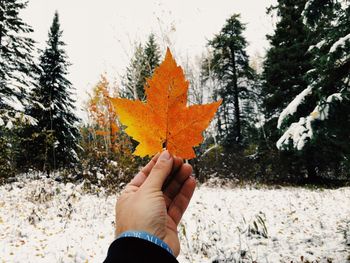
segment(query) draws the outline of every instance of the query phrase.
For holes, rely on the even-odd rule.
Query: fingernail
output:
[[[168,151],[169,150],[164,150],[166,151],[163,151],[159,157],[159,159],[169,160],[171,157],[171,156]]]

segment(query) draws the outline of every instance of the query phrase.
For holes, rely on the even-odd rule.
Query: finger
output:
[[[168,212],[168,215],[172,218],[176,225],[178,225],[190,201],[192,197],[195,187],[196,183],[194,178],[191,175],[184,183],[180,191],[173,201],[170,205]]]
[[[172,181],[173,179],[181,168],[183,164],[183,162],[182,158],[178,157],[173,157],[174,161],[171,173],[170,174],[166,179],[162,187],[162,191],[164,192],[164,191]]]
[[[130,181],[126,187],[127,189],[129,186],[133,186],[140,187],[146,179],[152,169],[156,163],[160,154],[161,153],[159,153],[155,155],[146,166],[142,168],[140,172],[136,174],[132,180]]]
[[[157,190],[161,190],[163,184],[170,173],[172,169],[174,160],[170,154],[167,150],[164,150],[160,155],[156,163],[153,167],[149,175],[145,181],[141,186],[146,188],[149,187],[154,188]]]
[[[160,153],[157,153],[146,166],[141,169],[141,173],[142,171],[147,177],[156,163],[160,155]]]
[[[192,166],[188,164],[183,164],[180,169],[175,175],[173,179],[165,189],[164,194],[166,202],[166,206],[168,209],[170,205],[173,200],[179,192],[181,190],[182,186],[187,179],[191,176],[192,172]]]
[[[173,156],[174,161],[172,169],[171,174],[173,174],[177,173],[180,169],[183,163],[183,162],[182,158],[174,156],[174,158]]]

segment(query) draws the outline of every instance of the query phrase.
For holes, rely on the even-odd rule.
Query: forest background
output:
[[[197,158],[190,161],[194,168],[194,174],[201,183],[213,178],[234,184],[319,184],[327,186],[347,185],[349,181],[350,127],[349,80],[350,70],[350,1],[306,0],[291,1],[281,0],[266,9],[266,16],[274,17],[275,24],[271,33],[266,36],[269,44],[265,54],[247,55],[246,25],[239,14],[233,12],[218,31],[207,42],[207,46],[194,63],[181,59],[177,61],[183,68],[190,85],[188,104],[200,104],[224,99],[214,120],[204,134],[205,140],[196,150]],[[176,48],[169,35],[176,25],[163,25],[163,35],[157,35],[151,31],[145,40],[132,40],[129,48],[132,52],[128,65],[122,73],[111,77],[103,72],[90,89],[88,98],[84,104],[83,113],[77,111],[76,99],[81,96],[68,78],[71,65],[64,39],[64,32],[58,11],[53,16],[52,23],[47,25],[48,35],[45,43],[37,43],[32,39],[33,27],[21,17],[28,3],[21,0],[5,0],[0,3],[0,182],[11,182],[23,174],[44,173],[58,181],[85,181],[114,191],[128,181],[147,160],[135,157],[132,153],[137,143],[128,137],[108,99],[109,96],[145,100],[146,79],[150,77],[163,58],[166,46]]]

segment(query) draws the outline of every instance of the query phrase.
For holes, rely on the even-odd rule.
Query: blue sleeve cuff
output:
[[[161,247],[166,250],[171,254],[174,256],[174,254],[172,250],[170,248],[164,241],[153,235],[149,233],[142,231],[127,231],[125,232],[124,232],[117,237],[117,239],[127,237],[131,237],[143,239],[153,243]]]

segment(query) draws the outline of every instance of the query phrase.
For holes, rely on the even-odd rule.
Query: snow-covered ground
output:
[[[190,262],[306,262],[350,262],[350,188],[342,188],[335,190],[309,190],[301,188],[263,189],[244,188],[224,189],[201,186],[197,190],[179,229],[182,242],[182,251],[178,259],[181,263]],[[0,262],[103,262],[109,245],[113,238],[115,196],[107,196],[102,190],[94,194],[87,194],[82,184],[78,185],[58,183],[50,179],[28,180],[0,186]]]

